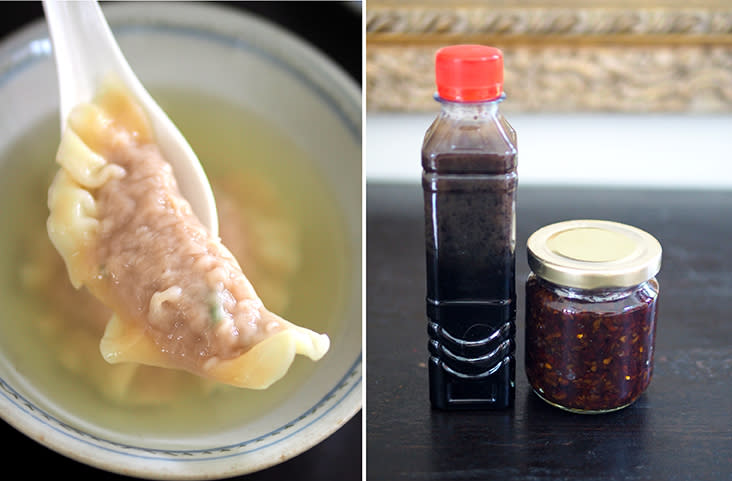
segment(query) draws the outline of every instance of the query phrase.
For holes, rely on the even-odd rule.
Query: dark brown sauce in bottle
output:
[[[426,134],[422,152],[426,255],[427,294],[426,299],[428,317],[430,395],[432,406],[442,409],[502,409],[512,406],[515,394],[515,199],[517,183],[516,161],[517,155],[515,132],[499,112],[497,101],[463,104],[443,101],[443,111]]]

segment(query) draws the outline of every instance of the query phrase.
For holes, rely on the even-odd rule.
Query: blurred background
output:
[[[515,0],[462,0],[455,2],[432,0],[369,0],[366,13],[367,56],[366,63],[367,120],[365,161],[367,180],[419,182],[421,169],[419,153],[424,132],[440,109],[434,99],[434,53],[442,46],[459,43],[477,43],[497,46],[504,51],[506,100],[501,109],[519,133],[519,174],[521,184],[631,186],[654,188],[721,189],[732,187],[732,166],[729,159],[732,148],[732,3],[719,0]]]
[[[329,2],[328,8],[323,8],[315,21],[311,18],[314,4],[325,2],[310,2],[310,5],[298,2],[270,2],[264,1],[242,2],[222,1],[212,2],[258,16],[276,24],[302,38],[334,60],[360,85],[362,78],[362,57],[359,53],[358,48],[360,39],[362,2],[354,0],[346,1]],[[5,1],[0,14],[0,41],[6,36],[30,22],[43,19],[43,7],[41,1]]]

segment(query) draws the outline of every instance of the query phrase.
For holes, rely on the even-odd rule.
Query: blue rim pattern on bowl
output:
[[[50,57],[52,52],[51,41],[47,38],[43,38],[34,40],[24,45],[25,48],[17,56],[13,58],[5,65],[0,65],[0,88],[16,75],[20,73],[27,68],[31,67],[37,62],[44,57]]]
[[[214,32],[197,29],[193,27],[157,23],[153,25],[123,25],[114,28],[115,34],[124,35],[143,32],[159,31],[182,35],[195,36],[216,42],[222,45],[248,51],[286,71],[304,83],[331,107],[332,111],[347,125],[349,133],[357,142],[361,142],[361,131],[360,118],[357,124],[325,90],[300,70],[254,45],[242,43],[235,38]],[[21,54],[11,59],[5,67],[0,70],[0,87],[15,76],[43,59],[52,55],[52,47],[49,38],[40,38],[27,43]]]
[[[254,452],[279,443],[305,429],[334,410],[362,384],[362,352],[358,351],[358,356],[340,380],[315,404],[285,424],[267,433],[237,443],[196,450],[157,449],[114,442],[73,427],[36,406],[17,391],[4,379],[0,376],[0,395],[27,415],[74,441],[90,444],[96,448],[137,459],[161,461],[206,461],[233,457]],[[361,119],[349,114],[348,108],[331,95],[307,74],[257,46],[244,43],[235,37],[187,26],[167,24],[158,21],[147,25],[129,25],[113,26],[115,32],[123,35],[153,29],[175,34],[201,36],[229,47],[246,50],[269,62],[305,83],[343,122],[350,134],[360,145],[361,139]],[[0,68],[0,87],[22,71],[51,56],[52,52],[50,41],[46,36],[23,40],[22,49]],[[17,48],[17,44],[10,46]]]
[[[348,128],[349,132],[356,141],[361,142],[361,128],[345,113],[332,96],[303,72],[279,58],[272,55],[255,45],[240,42],[236,38],[210,31],[204,31],[195,28],[177,25],[170,25],[162,23],[157,23],[152,26],[148,25],[123,25],[114,29],[116,34],[125,35],[154,30],[160,32],[186,35],[199,37],[208,40],[212,40],[222,45],[235,48],[252,53],[276,66],[281,70],[285,70],[300,81],[304,82],[321,100],[325,101]]]
[[[145,459],[163,460],[167,459],[184,460],[198,461],[203,457],[208,460],[225,458],[250,453],[269,446],[289,437],[310,425],[329,412],[361,383],[361,370],[362,356],[359,356],[345,376],[321,399],[309,409],[289,422],[265,434],[235,444],[196,450],[173,450],[148,448],[113,442],[72,427],[37,407],[12,388],[4,379],[0,378],[0,394],[26,413],[56,430],[78,441],[91,442],[97,447],[120,454]],[[262,445],[252,449],[244,449],[251,445],[260,443],[291,429],[295,429],[270,444]],[[331,405],[327,403],[333,399],[342,391],[342,395]],[[327,409],[317,417],[313,418],[322,408]]]

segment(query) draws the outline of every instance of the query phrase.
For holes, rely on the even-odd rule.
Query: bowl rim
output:
[[[268,433],[235,444],[193,450],[159,449],[128,445],[105,439],[72,426],[44,411],[27,399],[7,381],[0,377],[0,416],[14,428],[52,450],[86,464],[120,474],[161,479],[193,479],[204,475],[210,479],[250,473],[278,464],[311,448],[329,436],[361,410],[363,403],[363,346],[348,370],[322,398],[290,421]],[[133,3],[103,5],[113,30],[126,21],[135,19],[135,25],[129,28],[158,28],[162,25],[167,29],[198,29],[232,45],[252,49],[305,80],[344,122],[357,144],[361,144],[362,100],[361,89],[329,58],[290,32],[262,17],[214,4],[178,3],[172,12],[167,2],[144,2],[143,6]],[[0,42],[0,88],[13,76],[53,55],[44,19],[39,19],[11,33]],[[239,32],[254,29],[261,34],[276,35],[300,62],[294,66],[259,45],[251,46]],[[287,450],[268,457],[258,455],[254,462],[244,461],[242,455],[265,449],[308,429],[322,419],[329,421],[326,429],[309,433],[299,445],[286,445]],[[315,75],[318,70],[335,86],[326,90],[319,83],[323,79]],[[182,470],[172,465],[183,461],[187,468]],[[224,465],[215,462],[222,459],[237,461]],[[83,452],[75,449],[83,445],[93,449]],[[202,30],[215,24],[216,32]],[[361,340],[363,344],[363,317],[361,317]],[[162,468],[154,463],[168,463]],[[246,450],[257,443],[261,446]]]

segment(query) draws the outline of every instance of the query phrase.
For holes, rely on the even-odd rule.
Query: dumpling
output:
[[[74,287],[85,286],[114,312],[100,343],[101,353],[109,363],[131,362],[183,370],[235,386],[262,390],[285,375],[297,353],[318,361],[329,350],[329,337],[292,324],[266,308],[230,251],[199,222],[187,201],[180,195],[171,167],[160,154],[144,112],[126,92],[115,86],[106,86],[93,103],[79,105],[71,112],[61,140],[56,159],[61,167],[49,190],[49,215],[47,226],[50,239],[63,258]]]

